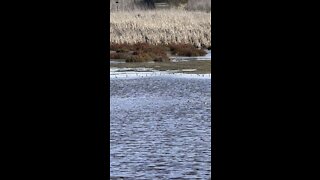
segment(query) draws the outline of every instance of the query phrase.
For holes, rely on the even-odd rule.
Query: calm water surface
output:
[[[111,96],[110,111],[111,122],[110,123],[110,179],[139,179],[143,180],[168,179],[209,179],[211,172],[211,79],[196,79],[164,77],[155,77],[131,79],[111,79],[110,84],[110,92]]]

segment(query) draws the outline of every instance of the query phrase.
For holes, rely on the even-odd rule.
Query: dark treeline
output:
[[[167,8],[177,8],[177,7],[188,10],[207,11],[211,11],[211,0],[110,0],[110,10],[113,11],[119,11],[140,10],[144,10],[157,9],[156,5],[159,3],[166,4],[168,5]]]

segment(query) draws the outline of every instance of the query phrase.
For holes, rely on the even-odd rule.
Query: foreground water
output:
[[[110,179],[163,179],[210,179],[211,169],[211,80],[207,78],[182,78],[155,76],[156,77],[135,78],[111,78],[110,83],[111,102],[110,105],[110,115],[111,119],[110,126]]]

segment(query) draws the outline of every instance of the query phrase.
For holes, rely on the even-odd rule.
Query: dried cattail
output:
[[[202,12],[178,10],[167,10],[147,11],[143,11],[135,10],[137,11],[125,12],[126,11],[111,12],[110,25],[110,42],[119,43],[127,43],[132,44],[140,42],[147,42],[153,44],[185,43],[193,44],[195,46],[204,46],[208,47],[211,46],[211,12]]]

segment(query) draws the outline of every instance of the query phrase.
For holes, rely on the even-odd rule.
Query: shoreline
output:
[[[196,57],[206,57],[211,50],[211,46],[198,48],[191,44],[187,43],[182,43],[160,44],[155,45],[147,43],[138,43],[130,44],[124,43],[120,44],[114,43],[110,43],[110,59],[116,60],[114,59],[124,60],[127,62],[166,62],[171,61],[172,58],[183,57],[189,58]]]
[[[142,78],[140,79],[151,78],[180,78],[199,79],[211,79],[211,73],[205,74],[184,73],[183,73],[175,71],[156,71],[152,69],[140,69],[143,71],[134,71],[131,69],[125,69],[129,71],[116,71],[120,69],[115,69],[110,69],[114,71],[110,71],[110,80],[123,79],[137,79]]]
[[[152,62],[154,63],[147,62],[137,63],[139,62],[129,63],[110,63],[110,68],[116,68],[125,70],[127,68],[135,69],[140,68],[150,68],[156,71],[173,71],[188,74],[211,74],[211,60],[191,60],[191,61],[171,62]]]
[[[126,44],[122,45],[113,45],[110,51],[110,60],[109,58],[110,67],[115,68],[151,68],[155,70],[162,71],[177,71],[183,73],[187,73],[206,74],[211,73],[211,50],[204,49],[202,54],[195,54],[188,56],[189,53],[195,53],[192,51],[198,51],[198,49],[185,44],[175,45],[173,49],[168,48],[166,49],[164,45],[156,45],[141,44],[131,45]],[[138,61],[131,61],[129,60],[134,58]]]

